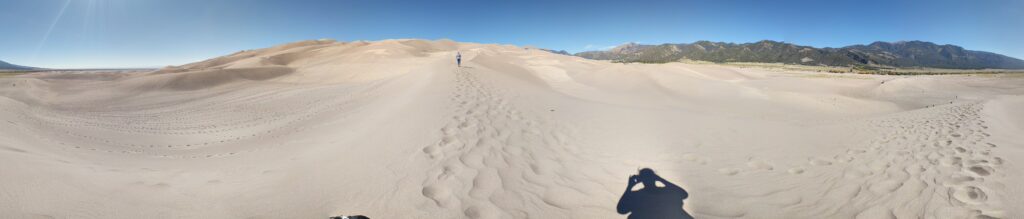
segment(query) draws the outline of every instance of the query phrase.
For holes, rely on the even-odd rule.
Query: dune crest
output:
[[[0,204],[0,215],[17,218],[52,217],[97,218],[323,218],[335,215],[366,215],[372,218],[625,218],[614,210],[628,177],[643,166],[690,192],[683,208],[697,218],[1011,218],[1024,216],[1021,183],[1021,112],[1024,77],[1010,74],[907,77],[793,72],[703,64],[625,64],[591,60],[517,46],[406,39],[368,42],[305,41],[240,52],[195,63],[115,76],[38,73],[0,78]],[[463,54],[463,68],[455,67],[455,52]]]

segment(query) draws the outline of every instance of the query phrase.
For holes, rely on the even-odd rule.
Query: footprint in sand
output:
[[[460,143],[460,140],[459,140],[453,136],[444,136],[440,142],[439,141],[439,146],[442,147],[449,147],[457,144]]]
[[[423,188],[422,193],[424,196],[434,201],[438,206],[445,207],[453,206],[455,200],[451,198],[450,191],[446,187],[434,185],[430,185],[432,186],[427,186]]]
[[[434,145],[430,145],[423,148],[423,152],[427,154],[430,158],[435,159],[439,157],[441,157],[441,151],[438,147]]]
[[[952,156],[954,157],[948,157],[944,159],[941,159],[941,164],[945,166],[955,166],[957,167],[962,166],[962,158],[957,156]]]
[[[480,219],[499,218],[499,211],[493,207],[486,205],[475,205],[471,206],[464,211],[465,217],[475,219]]]
[[[769,170],[769,171],[774,170],[774,165],[766,161],[760,160],[755,160],[747,162],[747,166],[754,169]]]
[[[979,176],[987,176],[994,172],[994,169],[990,167],[978,165],[979,166],[973,166],[967,169],[969,171]]]
[[[790,168],[787,172],[791,174],[801,174],[805,172],[804,168],[800,167],[793,167],[795,168]]]
[[[986,202],[988,197],[984,190],[978,187],[972,186],[964,186],[966,187],[951,188],[949,192],[951,197],[955,200],[963,203],[970,204],[974,205],[979,204]]]
[[[990,162],[994,165],[1002,165],[1003,163],[1003,159],[999,157],[993,157],[993,160]]]

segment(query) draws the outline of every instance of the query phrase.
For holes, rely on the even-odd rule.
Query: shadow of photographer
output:
[[[688,197],[687,191],[655,174],[653,169],[645,168],[640,170],[638,175],[633,175],[629,177],[629,181],[626,189],[619,201],[617,207],[618,214],[629,214],[628,219],[689,219],[694,218],[682,208],[684,199]],[[636,191],[632,189],[638,184],[642,184],[643,188]],[[655,182],[659,182],[665,186],[658,187]]]

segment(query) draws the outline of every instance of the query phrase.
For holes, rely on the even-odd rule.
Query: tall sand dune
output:
[[[63,75],[59,73],[36,73],[0,78],[0,218],[324,218],[335,215],[366,215],[372,218],[625,218],[615,211],[629,176],[646,166],[690,193],[682,208],[698,218],[1024,218],[1024,110],[1024,77],[1011,74],[923,76],[908,77],[795,72],[703,64],[625,64],[590,60],[516,46],[419,40],[350,41],[314,40],[240,52],[200,62],[141,73]],[[455,52],[463,54],[463,68],[455,67]]]

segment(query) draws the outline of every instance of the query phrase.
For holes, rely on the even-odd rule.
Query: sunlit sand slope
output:
[[[342,42],[318,40],[240,52],[210,60],[143,73],[62,75],[38,73],[0,78],[0,218],[324,218],[328,216],[361,214],[376,218],[625,218],[614,210],[629,177],[645,166],[690,192],[683,209],[700,218],[1024,218],[1024,172],[1024,96],[1024,77],[1013,75],[974,75],[901,77],[776,71],[701,64],[626,64],[595,61],[514,46],[417,40]],[[463,68],[454,66],[456,50],[463,54]]]

